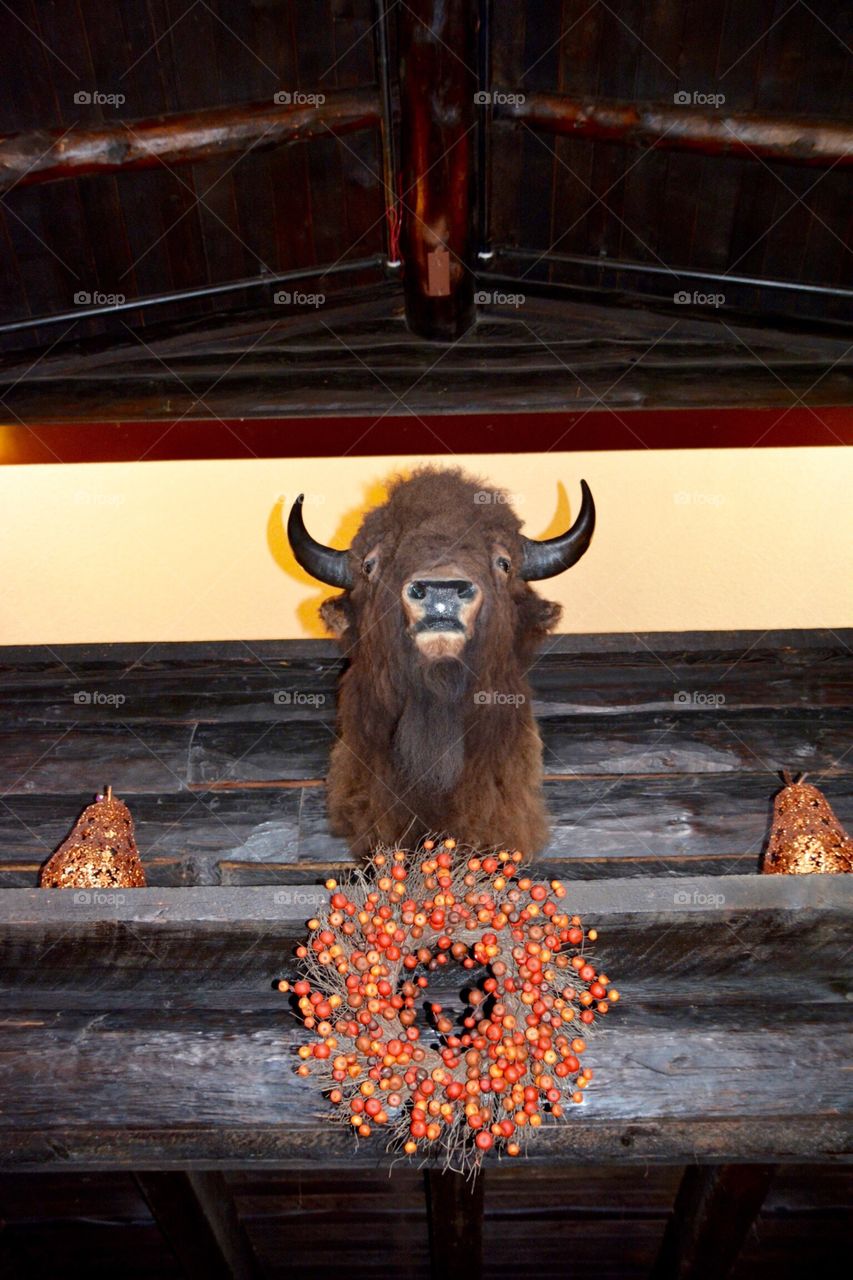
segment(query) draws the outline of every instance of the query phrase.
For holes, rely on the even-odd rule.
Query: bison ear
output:
[[[545,633],[551,630],[560,619],[562,612],[562,605],[544,599],[532,590],[528,590],[521,602],[520,609],[523,629],[527,631]]]
[[[337,637],[341,637],[349,628],[353,620],[352,606],[348,593],[327,599],[321,606],[319,611],[321,618],[330,632]]]

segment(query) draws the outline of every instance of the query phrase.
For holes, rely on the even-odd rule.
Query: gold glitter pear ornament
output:
[[[146,882],[134,836],[133,822],[126,804],[112,796],[112,790],[108,786],[105,795],[100,795],[83,811],[70,834],[42,869],[40,883],[42,888],[128,888],[145,887]]]
[[[763,873],[790,874],[825,873],[853,872],[853,842],[837,818],[822,792],[815,786],[804,782],[804,775],[794,782],[789,773],[783,773],[785,785],[775,798],[772,824],[762,866]]]

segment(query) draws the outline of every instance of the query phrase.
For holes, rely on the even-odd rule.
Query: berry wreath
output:
[[[389,1133],[388,1149],[435,1158],[446,1168],[470,1174],[490,1150],[518,1157],[544,1125],[561,1121],[572,1105],[581,1103],[594,1073],[580,1064],[590,1029],[620,999],[605,973],[597,972],[588,948],[598,935],[560,905],[567,892],[561,882],[537,883],[521,871],[522,853],[501,850],[486,854],[458,849],[455,840],[425,840],[417,851],[379,850],[341,884],[329,880],[330,904],[324,918],[309,921],[310,937],[296,952],[303,975],[296,981],[281,980],[279,990],[292,994],[300,1017],[315,1037],[299,1047],[297,1073],[312,1082],[334,1105],[333,1117],[351,1128],[360,1139],[378,1129]],[[470,972],[462,1016],[454,1020],[439,1002],[418,1003],[438,976],[455,964]]]

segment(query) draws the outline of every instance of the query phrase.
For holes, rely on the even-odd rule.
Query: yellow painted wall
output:
[[[415,464],[412,459],[347,458],[15,466],[0,468],[3,537],[0,541],[0,644],[286,638],[323,635],[316,607],[328,593],[295,566],[284,538],[281,514],[298,491],[307,492],[306,523],[317,538],[344,547],[365,507],[381,496],[384,479]],[[561,630],[575,632],[812,627],[841,627],[853,623],[853,448],[796,449],[660,451],[460,457],[454,461],[510,491],[529,536],[551,536],[578,512],[580,476],[590,481],[599,513],[592,549],[576,568],[540,588],[565,606]]]

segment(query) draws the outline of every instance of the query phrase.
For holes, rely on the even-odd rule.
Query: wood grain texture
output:
[[[483,1225],[484,1191],[482,1178],[468,1179],[459,1173],[437,1170],[426,1170],[424,1176],[429,1230],[431,1273],[433,1280],[483,1280]]]
[[[323,779],[335,733],[335,692],[343,661],[333,644],[312,641],[202,644],[30,647],[0,650],[4,724],[0,737],[0,886],[35,885],[39,866],[64,838],[83,805],[108,782],[129,802],[151,885],[276,883],[283,878],[310,880],[351,862],[346,841],[328,830]],[[573,878],[664,873],[744,872],[756,867],[781,769],[809,770],[820,779],[843,824],[853,822],[853,765],[846,750],[853,733],[853,667],[847,631],[554,637],[531,671],[535,712],[541,727],[552,834],[541,863]]]
[[[244,1010],[281,1008],[284,1003],[273,984],[292,964],[292,949],[304,936],[306,920],[322,908],[327,892],[317,883],[254,887],[123,890],[114,894],[67,890],[9,890],[0,897],[0,998],[6,1008],[20,1001],[80,1004],[90,1008],[108,993],[132,993],[135,1008],[156,1008],[164,995],[179,1006],[226,1007],[237,998]],[[799,1003],[807,989],[812,999],[831,1002],[844,997],[848,979],[843,962],[853,900],[853,882],[844,876],[772,877],[741,875],[725,877],[650,877],[577,882],[571,886],[571,909],[596,921],[609,969],[631,978],[633,997],[688,1005],[695,997],[694,984],[705,975],[719,996],[744,1004],[760,974],[773,972],[774,995]],[[790,920],[795,917],[811,942],[793,968],[790,958]]]
[[[135,1177],[157,1224],[178,1259],[186,1280],[261,1280],[262,1274],[223,1175],[217,1171],[178,1172],[140,1172]]]
[[[725,121],[712,112],[690,107],[572,97],[566,94],[537,93],[518,96],[503,88],[504,96],[524,98],[497,107],[496,118],[523,123],[544,133],[702,153],[708,155],[746,155],[826,167],[853,164],[853,127],[840,122],[773,116],[727,114]]]
[[[518,309],[494,302],[483,307],[477,323],[436,363],[434,349],[407,330],[398,293],[390,288],[335,310],[333,318],[307,305],[291,316],[269,307],[251,322],[219,320],[190,339],[179,329],[152,331],[144,344],[127,343],[109,348],[60,347],[33,368],[31,356],[8,356],[0,367],[0,391],[10,408],[28,423],[107,422],[136,419],[172,420],[203,401],[211,414],[227,418],[386,413],[403,400],[408,411],[417,413],[564,410],[610,406],[622,409],[794,405],[849,405],[853,400],[853,361],[843,335],[807,335],[754,327],[729,314],[725,321],[674,305],[670,278],[670,302],[657,312],[600,305],[601,301],[540,298],[517,282],[525,301]],[[487,292],[493,281],[478,282]]]
[[[324,711],[309,719],[293,715],[276,724],[259,722],[188,725],[123,721],[120,709],[113,723],[25,726],[0,733],[0,783],[6,796],[42,793],[79,795],[107,776],[118,792],[157,793],[282,784],[321,780],[327,772],[330,751],[337,737],[331,693]],[[535,706],[544,746],[544,770],[547,777],[636,776],[777,772],[791,766],[829,778],[844,772],[843,756],[853,733],[853,711],[847,709],[752,711],[674,707],[671,713],[622,713],[610,708],[611,719]]]
[[[15,1019],[4,1016],[3,1081],[7,1112],[0,1124],[0,1166],[47,1169],[55,1160],[81,1167],[281,1166],[296,1167],[355,1165],[379,1168],[385,1163],[380,1144],[354,1145],[350,1135],[327,1122],[324,1103],[310,1099],[293,1072],[293,1052],[299,1036],[288,1030],[286,1015],[220,1015],[206,1026],[190,1014],[171,1029],[138,1014],[120,1021],[114,1014],[57,1012],[52,1015],[22,1008]],[[788,1031],[767,1032],[758,1020],[750,1029],[694,1030],[681,1025],[676,1033],[608,1028],[600,1033],[589,1055],[599,1085],[570,1124],[541,1132],[528,1158],[533,1164],[572,1158],[582,1163],[617,1158],[623,1161],[833,1160],[851,1157],[850,1101],[841,1076],[851,1047],[849,1031],[820,1026],[820,1048],[811,1065],[809,1103],[792,1116],[784,1103],[791,1071]],[[718,1057],[725,1057],[726,1072],[721,1082]]]
[[[373,89],[327,94],[321,104],[258,102],[146,120],[117,121],[99,129],[38,131],[0,137],[0,192],[15,187],[143,168],[166,167],[218,158],[231,152],[244,153],[260,146],[267,147],[375,126],[379,120],[379,100]]]
[[[758,1215],[775,1172],[775,1166],[768,1164],[747,1165],[689,1166],[685,1172],[650,1280],[724,1280],[730,1273],[748,1233]]]

